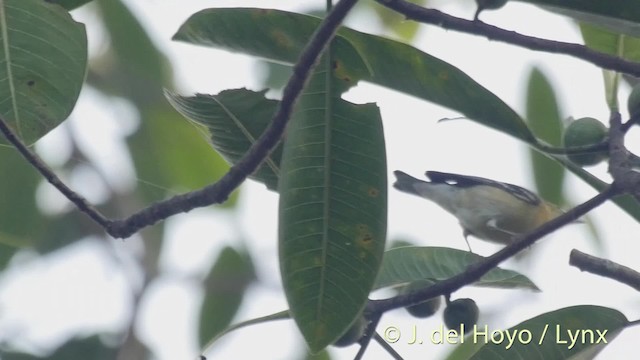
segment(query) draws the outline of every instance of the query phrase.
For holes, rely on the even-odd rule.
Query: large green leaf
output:
[[[622,0],[609,0],[605,1],[593,0],[518,0],[525,2],[540,5],[555,12],[570,16],[578,20],[585,21],[598,26],[607,28],[614,31],[636,36],[640,36],[640,8],[636,1]]]
[[[72,111],[84,80],[87,60],[87,41],[84,25],[74,21],[62,7],[39,0],[5,0],[0,3],[0,100],[0,114],[3,118],[26,143],[31,144],[65,120]]]
[[[467,267],[484,259],[482,256],[466,251],[441,247],[423,247],[405,246],[391,249],[385,252],[381,269],[374,286],[375,289],[404,284],[415,281],[428,279],[437,281],[446,279],[464,272]],[[495,268],[486,274],[472,285],[478,286],[502,288],[526,288],[534,290],[539,290],[535,284],[525,276],[514,271]]]
[[[282,155],[279,189],[280,196],[279,213],[279,249],[282,280],[292,315],[312,352],[317,352],[338,339],[350,326],[364,308],[382,260],[386,236],[387,180],[385,147],[381,120],[378,108],[374,104],[355,105],[341,99],[337,90],[339,81],[332,77],[329,84],[326,80],[328,63],[324,62],[323,69],[318,70],[300,98],[288,129]],[[341,61],[338,53],[330,60],[334,64]],[[334,67],[332,74],[342,80]]]
[[[526,118],[529,126],[538,138],[554,146],[561,146],[561,139],[563,128],[559,107],[555,93],[547,77],[537,68],[532,68],[527,84],[526,103]],[[559,205],[564,202],[563,189],[563,183],[566,169],[554,161],[531,148],[530,153],[535,183],[539,194],[547,200]]]
[[[180,96],[167,91],[165,95],[173,106],[183,115],[189,119],[206,126],[210,132],[213,147],[231,164],[239,160],[255,142],[269,124],[279,102],[275,100],[265,99],[264,92],[255,92],[245,89],[226,90],[217,95],[206,95],[200,94],[190,97]],[[251,178],[266,184],[269,189],[276,190],[280,168],[280,161],[282,154],[282,147],[280,143],[271,153]]]
[[[455,110],[469,118],[528,142],[535,142],[533,136],[518,114],[497,97],[454,66],[405,44],[341,27],[335,40],[335,52],[342,60],[334,65],[340,79],[350,83],[365,80],[409,94]],[[239,8],[203,10],[190,17],[174,35],[174,39],[200,45],[212,46],[265,58],[272,61],[295,63],[302,48],[320,22],[317,17],[274,10]]]
[[[561,360],[566,359],[581,360],[592,359],[626,327],[629,323],[625,316],[617,310],[599,306],[587,305],[579,305],[546,313],[525,321],[507,330],[488,329],[489,335],[495,330],[504,336],[503,341],[492,341],[490,336],[486,337],[482,335],[473,336],[485,331],[485,327],[480,327],[475,334],[473,330],[467,336],[464,343],[448,356],[448,360],[504,360],[513,358],[532,360]],[[509,333],[515,341],[511,343],[506,339]],[[571,340],[570,333],[572,335],[575,342]]]
[[[253,265],[247,254],[239,252],[230,247],[224,247],[211,269],[205,281],[205,297],[200,310],[199,337],[201,347],[226,329],[239,309],[249,284],[256,278]]]

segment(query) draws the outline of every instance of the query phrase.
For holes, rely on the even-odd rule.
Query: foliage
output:
[[[536,39],[491,27],[477,19],[463,20],[426,7],[427,1],[378,0],[367,15],[377,18],[399,41],[340,25],[357,1],[328,2],[325,16],[256,8],[209,8],[191,15],[174,34],[174,41],[245,54],[274,64],[268,84],[277,84],[276,71],[290,77],[277,100],[268,90],[228,89],[216,94],[183,95],[175,90],[173,66],[135,15],[121,0],[69,1],[7,0],[0,2],[2,52],[0,119],[7,127],[0,151],[0,268],[9,270],[13,254],[35,250],[43,259],[89,237],[119,236],[126,226],[141,239],[143,257],[136,259],[143,285],[132,290],[133,306],[130,322],[114,345],[96,335],[77,334],[48,355],[15,351],[11,337],[0,348],[2,359],[79,358],[150,358],[153,353],[134,331],[140,306],[152,283],[164,276],[160,258],[165,249],[165,223],[155,224],[178,213],[218,203],[217,211],[234,210],[238,185],[250,177],[278,195],[278,260],[283,289],[289,308],[279,313],[232,324],[261,275],[253,260],[260,255],[241,241],[222,248],[206,276],[196,282],[204,293],[197,329],[202,354],[212,351],[221,335],[250,326],[279,319],[292,319],[313,356],[328,358],[326,349],[355,327],[363,355],[383,313],[444,295],[448,304],[451,293],[470,286],[497,288],[505,292],[540,291],[529,275],[497,266],[559,227],[575,220],[610,198],[630,216],[640,221],[640,192],[629,166],[639,158],[625,151],[623,137],[638,118],[635,114],[622,123],[618,102],[621,73],[640,75],[640,4],[618,0],[603,5],[588,1],[525,0],[548,11],[571,17],[578,24],[586,46]],[[558,205],[568,202],[562,186],[568,171],[578,176],[601,194],[488,257],[450,248],[404,245],[387,250],[388,173],[383,111],[375,103],[355,104],[342,97],[361,82],[372,83],[453,110],[467,119],[524,143],[531,151],[531,167],[539,194]],[[603,87],[612,120],[602,143],[566,148],[561,146],[563,109],[551,81],[540,68],[532,68],[527,83],[526,115],[524,119],[510,105],[459,68],[410,44],[419,29],[419,21],[500,40],[537,50],[567,54],[600,66],[605,77]],[[124,98],[138,114],[136,131],[124,140],[137,176],[155,183],[122,190],[109,185],[109,180],[69,130],[71,156],[55,166],[55,173],[30,152],[29,147],[56,127],[64,129],[82,89],[90,86],[103,96]],[[560,341],[545,341],[528,347],[522,339],[513,349],[524,359],[592,358],[635,322],[616,309],[589,305],[575,305],[539,314],[509,329],[539,335],[546,332],[548,323],[557,325],[548,336],[561,337],[560,331],[607,334],[607,343],[590,341],[569,348]],[[75,207],[50,215],[39,207],[35,194],[45,178],[58,189],[65,189],[56,174],[75,174],[87,166],[107,189],[107,199],[91,206],[73,191],[65,194]],[[73,20],[72,10],[82,6],[98,16],[111,42],[104,52],[89,60],[85,26]],[[448,359],[511,358],[509,347],[469,342],[454,349]],[[571,160],[595,152],[607,152],[615,187]],[[395,292],[391,298],[373,300],[372,292],[426,280],[429,285],[411,292]],[[140,208],[144,209],[123,221],[104,220],[101,213],[123,216]],[[234,231],[243,234],[241,227],[233,222]],[[388,343],[382,346],[395,356]],[[628,273],[614,265],[613,271]]]

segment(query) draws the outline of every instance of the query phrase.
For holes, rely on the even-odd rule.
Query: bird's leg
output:
[[[473,253],[472,248],[471,250],[470,243],[468,241],[468,236],[472,234],[471,233],[468,229],[463,229],[463,236],[468,247],[469,251],[469,252]]]

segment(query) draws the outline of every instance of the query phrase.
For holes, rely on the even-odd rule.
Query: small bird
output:
[[[394,171],[397,181],[392,185],[398,190],[431,200],[456,217],[463,229],[463,235],[466,241],[469,234],[481,239],[505,245],[512,243],[515,236],[528,232],[563,213],[559,208],[552,204],[543,200],[534,193],[519,186],[478,177],[431,171],[426,171],[426,176],[430,181],[419,180],[401,171]]]

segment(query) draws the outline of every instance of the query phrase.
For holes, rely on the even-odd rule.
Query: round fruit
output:
[[[585,117],[572,121],[566,128],[563,135],[563,146],[568,149],[598,144],[604,141],[607,136],[607,127],[601,122],[596,119],[589,117]],[[608,156],[606,151],[577,154],[567,154],[568,158],[573,162],[579,165],[584,166],[594,165],[604,160]]]
[[[334,346],[339,347],[344,347],[349,346],[358,342],[363,335],[365,330],[368,323],[361,315],[346,333],[341,336],[338,340],[333,343]]]
[[[630,117],[640,116],[640,84],[639,84],[635,86],[634,86],[628,98],[627,105]]]
[[[465,333],[469,332],[477,322],[479,315],[479,309],[474,300],[468,298],[458,299],[453,301],[448,304],[444,311],[444,322],[448,329],[458,329],[462,327],[464,332]]]
[[[439,308],[441,304],[441,296],[436,297],[432,298],[418,304],[412,305],[405,308],[412,316],[419,318],[426,318],[432,316]],[[430,281],[418,281],[408,284],[402,291],[403,295],[417,290],[422,289],[434,283]]]
[[[502,7],[506,4],[508,0],[476,0],[479,9],[497,9]]]

